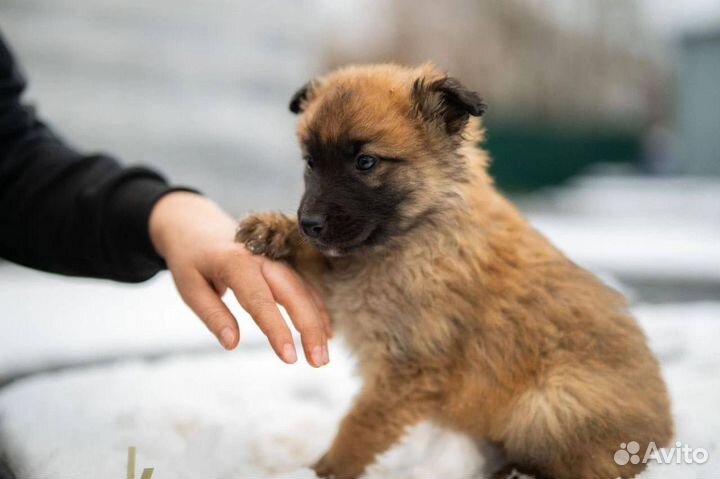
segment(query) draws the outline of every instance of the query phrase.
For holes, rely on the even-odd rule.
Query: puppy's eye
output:
[[[314,162],[313,158],[309,155],[303,156],[306,163],[306,167],[310,170],[312,170],[314,167]]]
[[[376,157],[369,155],[363,154],[356,157],[356,169],[362,171],[366,171],[372,169],[378,163],[378,159]]]

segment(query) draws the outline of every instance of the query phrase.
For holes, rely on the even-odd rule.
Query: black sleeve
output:
[[[30,267],[60,274],[113,279],[118,281],[137,282],[147,279],[166,266],[155,251],[150,241],[148,224],[150,212],[157,200],[169,191],[185,188],[170,188],[160,174],[145,168],[124,168],[108,156],[81,154],[69,146],[36,117],[32,108],[22,104],[20,98],[25,86],[25,81],[0,33],[0,257]]]

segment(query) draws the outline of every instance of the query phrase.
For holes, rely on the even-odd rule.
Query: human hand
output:
[[[322,301],[312,287],[286,264],[251,254],[243,245],[234,241],[236,222],[214,203],[203,196],[186,192],[171,192],[158,201],[151,214],[149,227],[151,239],[156,250],[166,261],[181,297],[200,318],[226,349],[234,349],[239,341],[240,333],[237,321],[220,298],[227,288],[231,289],[240,304],[252,317],[266,336],[277,355],[287,363],[296,363],[297,355],[291,333],[279,311],[277,302],[285,307],[293,324],[300,334],[306,359],[312,366],[319,367],[329,363],[327,341],[331,333],[329,316]]]

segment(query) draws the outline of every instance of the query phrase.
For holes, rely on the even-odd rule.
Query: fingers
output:
[[[323,366],[329,362],[329,357],[327,343],[327,325],[330,319],[323,319],[323,314],[318,307],[315,300],[302,279],[288,266],[282,262],[268,261],[262,261],[261,266],[262,273],[265,278],[275,300],[285,307],[296,329],[300,333],[304,351],[308,362],[315,367]]]
[[[218,280],[214,280],[210,282],[218,297],[222,298],[224,295],[227,289],[227,287],[222,281]]]
[[[176,286],[182,298],[215,336],[223,347],[228,350],[234,349],[239,341],[239,328],[236,320],[218,296],[214,288],[196,271],[183,278],[176,278]]]
[[[306,283],[306,287],[308,291],[312,297],[319,312],[324,325],[326,334],[328,338],[333,338],[332,323],[331,318],[329,313],[326,307],[324,302],[315,288],[311,285]]]
[[[240,305],[249,313],[268,339],[276,354],[285,362],[291,364],[297,362],[297,355],[291,333],[276,304],[276,300],[266,282],[261,271],[261,267],[256,260],[245,261],[241,264],[233,264],[227,267],[225,283],[232,289]]]

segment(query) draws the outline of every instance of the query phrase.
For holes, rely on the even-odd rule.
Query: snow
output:
[[[555,216],[537,215],[532,218],[534,224],[562,250],[577,262],[594,270],[610,271],[623,277],[655,277],[659,275],[668,278],[720,281],[720,225],[710,223],[700,224],[687,228],[678,228],[678,221],[635,218],[579,218],[573,221]]]
[[[595,271],[604,271],[625,278],[663,278],[667,279],[720,282],[720,204],[720,181],[697,178],[584,177],[567,187],[554,189],[529,201],[529,215],[531,222],[573,260]],[[543,205],[539,211],[531,209],[536,205]]]
[[[0,384],[4,378],[43,368],[101,360],[131,355],[160,355],[179,350],[211,350],[219,347],[215,339],[184,304],[177,293],[169,273],[163,273],[142,285],[128,285],[88,279],[68,278],[42,273],[6,263],[0,265],[0,294],[2,333],[0,337]],[[240,323],[242,345],[265,340],[249,316],[233,301],[226,302]]]
[[[50,374],[38,374],[11,384],[0,393],[0,443],[6,446],[13,467],[27,478],[54,478],[119,477],[124,471],[127,447],[138,447],[138,467],[154,467],[157,479],[207,478],[216,479],[245,477],[298,479],[314,477],[307,467],[325,450],[358,387],[351,359],[340,343],[333,343],[330,366],[317,370],[302,364],[284,366],[264,345],[248,346],[233,353],[207,353],[175,356],[154,362],[129,361]],[[720,334],[720,302],[686,305],[642,305],[634,308],[661,362],[673,397],[677,426],[677,440],[692,447],[707,449],[710,459],[705,465],[652,465],[642,478],[712,478],[720,474],[720,446],[716,439],[720,426],[720,377],[715,373],[720,367],[720,353],[715,343]],[[425,422],[411,430],[401,443],[380,458],[368,471],[367,478],[482,478],[484,469],[498,465],[498,457],[479,453],[468,438]]]

